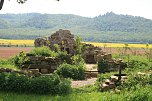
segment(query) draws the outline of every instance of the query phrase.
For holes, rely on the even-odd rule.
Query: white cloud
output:
[[[41,13],[58,14],[74,14],[84,16],[92,17],[96,16],[100,14],[104,14],[104,13],[112,11],[119,14],[125,14],[137,16],[141,16],[152,19],[152,13],[151,15],[152,8],[151,3],[152,5],[152,0],[60,0],[59,2],[54,0],[29,0],[24,4],[19,4],[15,1],[17,0],[9,0],[11,1],[5,0],[4,6],[2,10],[0,11],[1,15],[3,13],[24,13],[37,12]]]

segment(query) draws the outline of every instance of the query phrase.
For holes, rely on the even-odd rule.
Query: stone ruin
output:
[[[106,70],[105,72],[113,71],[117,71],[118,69],[118,65],[117,65],[120,60],[118,59],[116,59],[112,58],[112,54],[107,53],[103,51],[102,50],[100,47],[96,47],[90,44],[85,44],[84,46],[85,48],[83,52],[83,57],[86,63],[91,64],[95,64],[102,61],[106,62],[107,66],[105,70]],[[125,68],[126,67],[126,63],[124,62],[122,62],[122,66],[123,64]],[[97,68],[99,72],[100,72],[99,68]]]
[[[56,58],[50,57],[40,56],[42,57],[36,56],[28,56],[30,63],[24,64],[22,67],[23,70],[29,70],[33,73],[36,74],[40,73],[44,74],[48,74],[52,73],[57,69],[59,62],[60,61]]]
[[[100,58],[100,56],[105,54],[105,51],[104,53],[100,47],[96,47],[90,44],[86,44],[82,47],[85,48],[82,50],[85,50],[81,53],[83,53],[83,57],[86,63],[91,64],[96,64]]]
[[[39,38],[35,39],[34,43],[35,47],[37,47],[48,46],[48,42],[46,38]]]
[[[61,30],[57,31],[53,34],[47,38],[37,38],[34,43],[35,47],[39,47],[46,46],[50,47],[51,50],[55,50],[55,46],[53,45],[57,44],[61,50],[62,51],[67,51],[68,54],[72,56],[73,55],[76,53],[76,42],[74,38],[74,36],[69,30],[65,30],[59,29]],[[90,44],[84,44],[82,50],[82,55],[84,59],[87,64],[95,64],[102,60],[104,61],[108,64],[107,71],[115,71],[117,70],[117,66],[116,64],[117,60],[112,58],[112,55],[102,51],[103,50],[99,47],[96,47]],[[59,61],[56,60],[58,59],[54,59],[50,57],[49,58],[45,57],[39,57],[29,56],[29,58],[32,63],[30,64],[26,64],[22,67],[25,69],[29,69],[33,71],[34,72],[39,72],[43,74],[46,74],[54,72],[54,70],[56,70],[58,65],[57,65]]]
[[[59,45],[60,49],[63,51],[67,51],[68,54],[72,54],[72,56],[75,52],[76,44],[74,37],[73,33],[72,35],[71,32],[69,30],[65,30],[59,29],[61,30],[57,31],[53,34],[47,38],[37,38],[34,43],[35,47],[47,46],[51,48],[49,49],[55,50],[54,44],[55,46],[55,44]]]
[[[33,76],[31,77],[36,76],[38,76],[43,75],[39,72],[36,73],[28,70],[16,70],[8,68],[0,68],[0,73],[13,73],[25,75],[30,77]]]

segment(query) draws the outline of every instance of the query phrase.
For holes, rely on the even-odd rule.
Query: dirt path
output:
[[[93,71],[97,71],[97,65],[95,64],[86,64],[86,70]]]
[[[72,81],[72,88],[76,88],[88,85],[92,85],[95,84],[95,83],[97,79],[98,78],[89,78],[91,79],[77,81]]]
[[[81,86],[91,85],[95,84],[95,83],[97,79],[98,78],[89,78],[85,80],[73,81],[72,82],[72,87],[74,88],[83,87]],[[95,65],[97,64],[86,64],[86,70],[89,71],[97,71],[97,69],[93,67],[97,66]]]

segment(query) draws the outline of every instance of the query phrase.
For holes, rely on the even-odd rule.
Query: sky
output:
[[[54,14],[73,14],[82,16],[87,17],[94,17],[100,15],[102,15],[108,12],[112,12],[111,11],[117,14],[120,14],[138,16],[144,17],[150,19],[152,19],[152,12],[151,14],[152,8],[152,0],[60,0],[59,2],[55,0],[28,0],[24,3],[26,4],[18,4],[16,1],[18,0],[5,0],[3,8],[0,12],[0,14],[11,13],[16,13],[14,14],[21,13],[30,13],[35,12],[45,14],[43,13]]]

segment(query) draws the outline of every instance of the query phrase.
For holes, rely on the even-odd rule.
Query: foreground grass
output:
[[[0,57],[0,68],[8,68],[18,70],[18,68],[12,63],[10,62],[12,61],[5,59],[1,59]]]
[[[55,95],[57,96],[49,95],[42,95],[26,94],[10,93],[8,93],[0,92],[0,101],[151,101],[152,99],[152,94],[151,89],[152,91],[152,86],[148,86],[143,88],[138,88],[137,90],[125,91],[121,91],[120,93],[116,93],[112,91],[106,92],[101,92],[93,91],[89,92],[84,89],[75,89],[72,94],[66,95]]]

